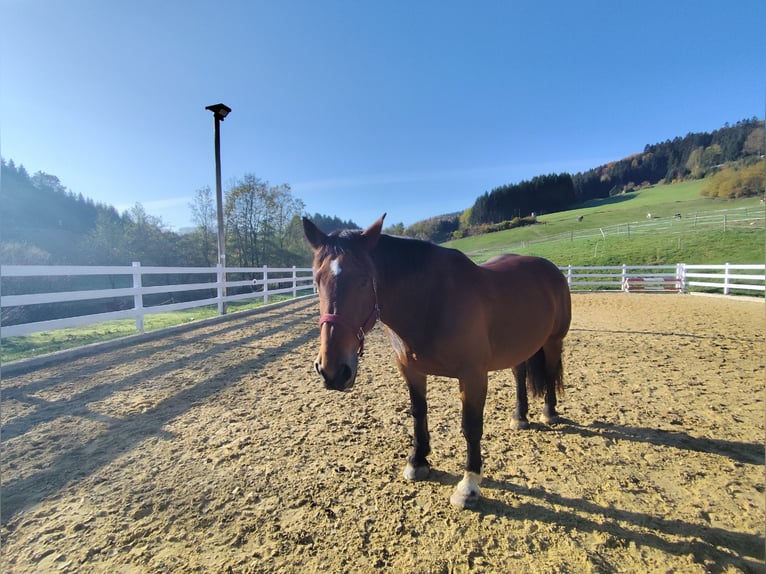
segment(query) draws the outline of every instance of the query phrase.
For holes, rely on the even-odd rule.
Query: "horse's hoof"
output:
[[[450,498],[450,502],[453,507],[461,509],[472,508],[474,507],[480,498],[480,494],[478,491],[474,493],[465,494],[455,491]]]
[[[511,419],[511,430],[528,430],[530,427],[530,422],[526,419]]]
[[[415,466],[408,462],[404,470],[403,475],[404,479],[410,481],[418,481],[426,479],[430,473],[430,465],[425,465]]]
[[[477,503],[480,498],[480,492],[479,485],[482,478],[480,474],[469,472],[465,472],[464,477],[458,484],[457,488],[450,498],[450,502],[452,506],[463,509],[472,507]]]
[[[550,415],[542,414],[540,418],[542,423],[550,426],[552,425],[559,424],[562,420],[559,415]]]

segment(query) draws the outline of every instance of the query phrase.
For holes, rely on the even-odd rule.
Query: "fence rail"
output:
[[[300,292],[313,291],[313,273],[311,268],[277,268],[261,267],[251,268],[145,267],[135,263],[131,266],[49,266],[0,265],[0,310],[3,314],[0,326],[0,338],[27,335],[33,333],[123,319],[133,319],[139,332],[144,331],[144,316],[217,304],[219,314],[223,314],[227,303],[260,298],[267,304],[271,296],[288,294],[294,297]],[[101,311],[72,313],[68,316],[44,320],[24,321],[24,313],[17,313],[15,318],[13,312],[46,304],[79,303],[90,303],[90,311],[99,306]]]
[[[224,314],[226,303],[259,298],[268,303],[271,296],[288,294],[294,297],[299,293],[313,290],[313,273],[311,268],[207,268],[185,267],[181,268],[147,267],[136,263],[128,267],[106,266],[0,266],[0,310],[2,314],[0,338],[4,338],[119,319],[134,319],[137,331],[143,331],[144,316],[217,304],[219,314]],[[572,292],[601,290],[685,292],[704,290],[733,294],[765,293],[765,264],[726,264],[721,265],[611,266],[561,266]],[[23,312],[14,318],[14,310],[41,309],[45,305],[89,303],[89,312],[70,312],[67,316],[43,320],[24,320]]]
[[[632,266],[628,265],[608,266],[569,266],[560,268],[567,278],[571,291],[589,290],[660,291],[690,292],[704,290],[723,293],[724,295],[750,293],[766,293],[765,264],[746,264],[694,265],[681,263],[675,265],[653,266]]]

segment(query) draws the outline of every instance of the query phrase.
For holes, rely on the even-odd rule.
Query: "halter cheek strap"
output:
[[[359,342],[358,356],[361,357],[364,351],[364,343],[365,335],[371,331],[380,316],[380,309],[376,301],[371,312],[361,327],[357,328],[339,314],[326,314],[321,316],[319,320],[319,327],[326,323],[333,325],[339,325],[354,332]]]
[[[324,323],[335,325],[339,325],[350,330],[355,333],[359,343],[358,356],[361,357],[364,351],[364,343],[365,335],[371,331],[375,324],[380,318],[380,309],[377,298],[377,288],[375,280],[373,278],[373,292],[375,296],[375,302],[373,308],[361,327],[356,327],[339,314],[327,314],[320,316],[319,323],[320,330]]]

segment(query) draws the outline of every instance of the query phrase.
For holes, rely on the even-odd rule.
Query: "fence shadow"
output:
[[[753,572],[762,571],[764,556],[764,538],[760,535],[734,531],[676,519],[669,519],[653,514],[600,505],[583,498],[566,497],[543,488],[531,488],[488,476],[482,482],[482,499],[470,510],[482,515],[501,517],[514,521],[533,520],[563,527],[569,531],[579,531],[587,534],[598,532],[626,541],[632,541],[639,547],[652,547],[664,553],[680,556],[693,555],[698,562],[711,561],[716,565],[706,571],[716,574],[723,574],[731,564],[738,564]],[[453,489],[461,477],[453,473],[433,469],[428,480]],[[498,497],[498,492],[503,499],[509,494],[520,502],[511,504]]]
[[[764,538],[759,535],[734,531],[676,519],[670,519],[644,512],[639,512],[599,505],[582,498],[571,498],[540,488],[530,488],[510,483],[506,481],[489,479],[484,482],[485,494],[491,494],[491,490],[507,492],[524,499],[534,499],[545,501],[545,505],[529,502],[522,502],[518,506],[496,499],[489,499],[476,510],[480,512],[516,517],[530,517],[551,524],[561,525],[584,532],[601,532],[623,540],[632,541],[639,547],[643,546],[655,548],[665,553],[681,556],[693,555],[697,561],[712,560],[715,564],[709,572],[724,573],[731,564],[741,563],[754,572],[763,567],[764,553]]]
[[[665,331],[652,331],[608,329],[571,328],[569,332],[574,333],[580,332],[585,333],[607,334],[626,335],[637,335],[663,337],[673,337],[706,340],[720,341],[724,340],[731,341],[753,343],[759,343],[761,340],[753,339],[749,339],[733,336],[727,336],[723,334],[707,335],[703,335],[691,333],[685,333]]]
[[[33,372],[45,371],[53,366],[59,367],[54,376],[41,378],[30,384],[24,384],[24,388],[30,391],[43,390],[46,386],[59,383],[63,376],[74,378],[90,371],[89,365],[78,360],[122,348],[130,348],[131,357],[138,360],[162,350],[172,351],[178,344],[175,336],[183,336],[185,345],[206,340],[212,337],[229,333],[257,323],[262,319],[271,320],[281,317],[290,317],[305,309],[314,308],[317,302],[313,299],[291,302],[274,309],[270,309],[262,307],[167,328],[138,335],[131,335],[104,342],[108,345],[106,352],[97,344],[87,345],[87,351],[82,348],[61,351],[62,357],[42,364],[25,367],[11,363],[0,367],[5,381],[10,381],[10,385],[4,386],[4,393],[18,387],[12,383]],[[67,357],[68,351],[77,351],[75,358]],[[66,362],[77,360],[74,364]]]
[[[617,441],[628,441],[716,455],[725,457],[744,464],[764,465],[766,458],[766,448],[763,443],[751,443],[701,437],[696,437],[682,431],[673,431],[643,427],[636,427],[617,425],[611,423],[595,422],[587,426],[583,426],[568,420],[565,424],[556,426],[556,431],[565,434],[578,435],[585,438],[599,437],[611,439]]]
[[[202,351],[181,356],[164,354],[179,346],[179,340],[172,336],[159,345],[141,346],[123,350],[118,359],[121,363],[129,362],[136,363],[151,356],[166,357],[166,361],[155,363],[149,368],[141,370],[121,379],[95,386],[62,400],[48,401],[32,396],[37,392],[65,381],[87,376],[100,368],[91,362],[79,363],[74,372],[68,370],[30,384],[18,384],[3,388],[2,400],[14,400],[35,405],[36,409],[28,414],[14,419],[0,428],[0,435],[5,441],[14,438],[28,431],[31,426],[55,420],[60,416],[71,414],[88,417],[92,415],[95,420],[103,421],[104,415],[91,413],[86,404],[102,400],[114,393],[137,384],[144,380],[161,377],[178,368],[179,359],[186,363],[192,362],[242,346],[304,323],[303,317],[295,317],[294,310],[286,315],[293,318],[287,322],[280,318],[278,325],[265,330],[258,330],[251,335],[226,343],[211,343]],[[240,324],[211,332],[207,329],[191,338],[183,338],[184,345],[201,341],[213,341],[215,337],[244,327]]]
[[[44,468],[25,477],[4,482],[1,523],[5,524],[16,514],[50,496],[74,480],[80,480],[93,474],[149,437],[171,438],[164,426],[211,396],[236,383],[244,376],[278,362],[284,355],[314,340],[316,336],[313,323],[291,341],[258,348],[247,360],[228,365],[224,372],[220,372],[161,401],[146,412],[124,418],[108,418],[96,413],[87,413],[87,403],[98,400],[148,377],[160,377],[178,368],[177,357],[169,357],[166,362],[113,383],[98,386],[69,400],[50,405],[50,410],[4,426],[2,430],[4,441],[10,435],[19,436],[33,426],[54,420],[64,414],[96,418],[107,425],[97,437],[87,443],[63,450]],[[192,362],[205,356],[267,337],[270,333],[283,332],[294,324],[305,324],[304,318],[300,317],[290,322],[281,324],[265,331],[260,330],[249,338],[210,346],[203,351],[183,358],[186,362]],[[6,458],[4,465],[13,463]]]

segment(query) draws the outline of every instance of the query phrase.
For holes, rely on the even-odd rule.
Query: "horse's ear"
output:
[[[320,250],[325,241],[327,236],[312,222],[307,218],[303,216],[302,223],[303,221],[304,234],[309,243],[314,251]]]
[[[377,244],[381,234],[383,222],[386,216],[385,212],[381,217],[366,230],[361,234],[365,241],[365,245],[368,251],[372,250]]]

